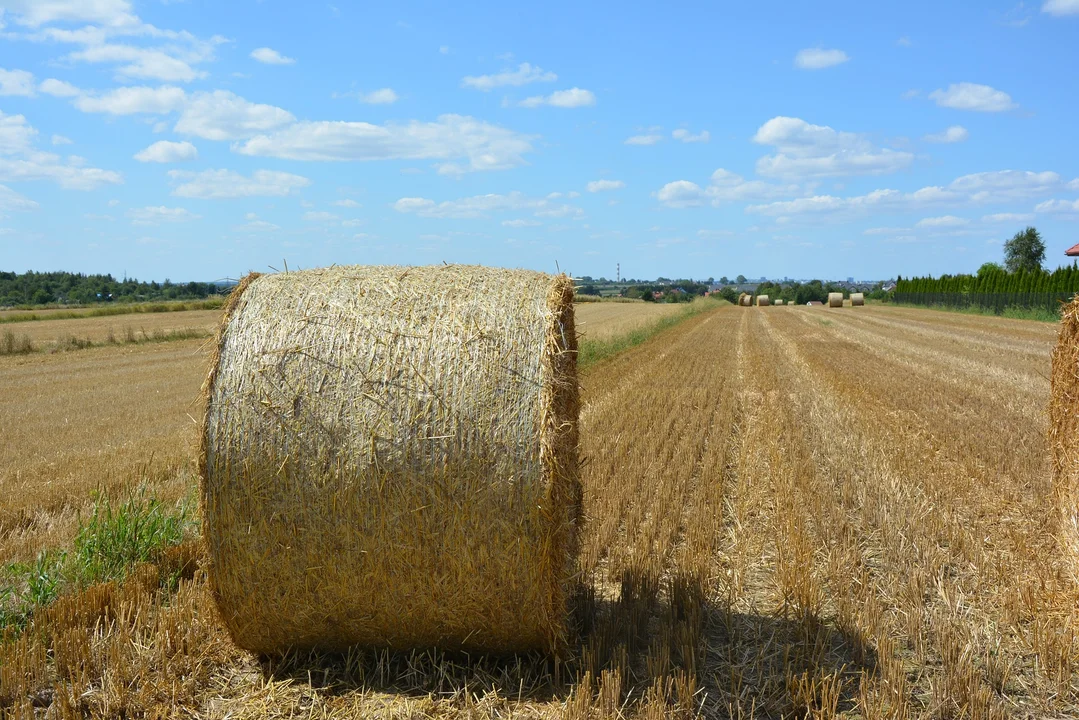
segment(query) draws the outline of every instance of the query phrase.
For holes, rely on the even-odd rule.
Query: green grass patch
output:
[[[189,498],[176,505],[167,505],[142,490],[115,504],[105,495],[97,497],[89,518],[81,518],[73,547],[69,549],[41,551],[32,563],[9,563],[0,568],[0,629],[25,627],[36,611],[50,604],[62,593],[110,580],[122,580],[138,563],[153,561],[166,548],[179,544],[187,534],[195,530],[194,502]]]
[[[1044,308],[1034,308],[1006,307],[1000,314],[994,309],[980,306],[956,307],[939,304],[929,305],[906,303],[886,303],[891,306],[949,312],[963,314],[1002,317],[1012,319],[1029,320],[1052,323],[1060,322],[1060,312]]]
[[[674,326],[689,318],[722,305],[730,305],[726,300],[708,297],[696,299],[692,302],[685,305],[681,312],[659,318],[654,322],[613,338],[601,340],[591,340],[586,337],[581,340],[578,349],[578,369],[583,370],[643,343],[658,333]]]
[[[45,313],[35,312],[18,313],[0,317],[0,324],[37,321],[73,319],[147,313],[156,313],[219,309],[224,305],[225,297],[212,297],[205,300],[191,301],[168,301],[164,302],[116,304],[93,308],[65,310]]]

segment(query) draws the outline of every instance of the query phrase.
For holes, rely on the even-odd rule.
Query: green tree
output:
[[[744,284],[746,281],[746,279],[744,275],[739,274],[735,279],[736,283],[740,284]]]
[[[1045,259],[1046,249],[1039,232],[1033,227],[1028,226],[1025,230],[1018,232],[1009,240],[1005,244],[1005,265],[1009,272],[1030,271],[1040,270]]]

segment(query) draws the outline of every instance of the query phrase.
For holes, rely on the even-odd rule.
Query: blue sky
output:
[[[1052,268],[1079,239],[1079,86],[1079,0],[1033,2],[769,3],[718,4],[548,3],[512,8],[503,3],[473,3],[466,8],[417,3],[347,4],[190,0],[0,0],[0,269],[108,272],[148,279],[207,280],[271,268],[341,264],[469,262],[612,277],[619,262],[624,276],[884,277],[969,271],[1002,255],[1002,242],[1029,223],[1042,230]]]

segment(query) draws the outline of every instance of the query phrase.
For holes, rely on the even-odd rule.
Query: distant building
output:
[[[854,278],[852,277],[848,277],[847,280],[848,283],[854,283]]]

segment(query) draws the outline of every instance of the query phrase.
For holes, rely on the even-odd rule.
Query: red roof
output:
[[[1079,244],[1076,244],[1065,251],[1065,256],[1079,257]]]

